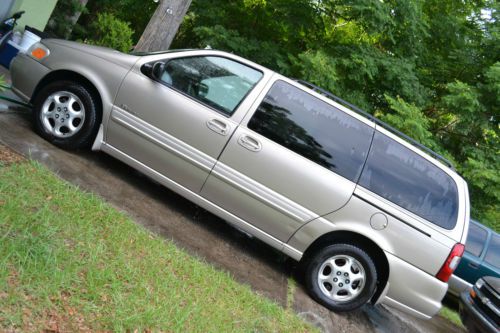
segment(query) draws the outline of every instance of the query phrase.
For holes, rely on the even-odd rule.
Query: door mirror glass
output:
[[[201,97],[206,97],[208,95],[209,91],[209,86],[206,84],[202,82],[201,81],[198,85],[198,95]]]
[[[150,63],[144,64],[141,68],[141,72],[145,75],[153,79],[157,80],[161,80],[163,74],[165,70],[165,63],[163,62],[156,62],[154,63]]]
[[[165,70],[165,63],[163,62],[157,62],[153,64],[152,69],[152,78],[157,79],[161,79],[163,74]]]

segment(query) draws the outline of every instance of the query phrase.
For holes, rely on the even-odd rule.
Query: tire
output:
[[[377,279],[376,267],[373,261],[367,253],[360,248],[350,244],[334,244],[321,249],[312,256],[306,267],[305,276],[305,283],[310,294],[314,299],[334,312],[342,312],[351,311],[357,309],[369,301],[375,292]]]
[[[99,105],[95,97],[87,87],[76,82],[70,81],[57,81],[49,84],[40,91],[36,96],[34,100],[33,119],[36,132],[43,138],[57,146],[66,149],[78,149],[90,147],[97,133],[99,124]]]

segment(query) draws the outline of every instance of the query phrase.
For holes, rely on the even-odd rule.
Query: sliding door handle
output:
[[[238,140],[238,143],[245,148],[251,151],[256,152],[260,151],[262,149],[262,145],[261,144],[258,140],[254,138],[244,134],[245,135],[240,136]]]

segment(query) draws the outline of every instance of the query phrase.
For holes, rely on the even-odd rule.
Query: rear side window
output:
[[[367,160],[366,165],[361,176],[359,184],[373,192],[419,216],[445,229],[453,229],[456,224],[458,212],[458,198],[456,184],[452,178],[439,168],[424,158],[380,132],[375,132],[374,141]]]
[[[205,56],[174,59],[166,63],[165,70],[161,77],[161,81],[174,88],[213,108],[230,116],[244,98],[260,79],[263,74],[259,71],[235,61],[223,57]]]
[[[486,230],[470,222],[469,228],[469,232],[467,238],[465,250],[474,256],[479,257],[484,247],[486,240],[488,234]]]
[[[247,125],[250,129],[327,168],[352,181],[357,181],[366,158],[373,133],[373,128],[300,89],[283,81],[276,81]]]
[[[486,253],[486,254],[484,261],[497,268],[500,268],[500,236],[496,235],[493,235]]]

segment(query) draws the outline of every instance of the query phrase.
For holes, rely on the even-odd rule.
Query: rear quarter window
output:
[[[465,250],[474,256],[479,257],[483,250],[486,240],[488,234],[486,230],[470,222],[469,229],[469,233],[467,237],[466,245]]]
[[[500,236],[496,235],[493,235],[488,248],[486,254],[484,261],[495,267],[500,269]]]
[[[373,144],[359,182],[360,185],[405,209],[439,226],[449,230],[455,227],[458,214],[458,197],[456,184],[453,179],[441,169],[423,157],[380,132],[375,132]]]

